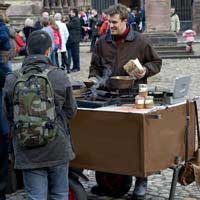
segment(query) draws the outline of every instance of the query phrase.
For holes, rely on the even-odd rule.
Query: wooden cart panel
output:
[[[176,156],[180,156],[184,161],[185,149],[186,110],[186,105],[184,104],[146,114],[141,114],[117,112],[112,112],[93,110],[78,110],[78,114],[71,124],[72,139],[75,147],[76,159],[71,164],[72,167],[91,169],[99,171],[122,174],[136,176],[146,176],[163,169],[173,166],[174,161]],[[192,158],[195,146],[194,106],[192,102],[190,105],[191,116],[190,124],[189,147],[189,154]],[[161,119],[154,119],[154,117],[160,115],[161,115]]]

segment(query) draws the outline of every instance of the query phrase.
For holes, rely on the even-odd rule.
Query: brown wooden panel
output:
[[[158,112],[162,117],[161,119],[157,120],[150,120],[146,119],[146,126],[147,128],[145,138],[146,136],[146,153],[145,170],[149,173],[163,169],[165,169],[170,166],[173,166],[176,156],[181,157],[184,161],[185,151],[185,143],[186,121],[186,105],[175,107],[172,109],[163,110]],[[194,108],[191,103],[191,115],[190,124],[189,147],[189,156],[192,157],[194,151],[195,145],[195,138],[194,134],[195,129],[194,124]]]
[[[75,146],[76,158],[71,164],[71,166],[81,168],[91,169],[100,171],[137,176],[146,176],[158,171],[172,166],[176,156],[180,156],[184,159],[185,148],[184,139],[186,124],[186,115],[185,105],[180,105],[148,114],[140,114],[87,110],[79,110],[76,117],[71,125],[72,137]],[[194,124],[194,107],[191,103],[191,109],[190,132],[189,143],[190,157],[193,155],[195,143]],[[152,115],[154,116],[160,114],[162,118],[160,119],[151,119]]]
[[[143,132],[143,128],[142,121],[143,116],[124,113],[95,111],[86,111],[80,110],[77,115],[74,121],[71,125],[72,135],[73,141],[75,145],[76,159],[72,162],[72,166],[109,172],[122,174],[140,174],[143,169],[142,158],[141,137]]]

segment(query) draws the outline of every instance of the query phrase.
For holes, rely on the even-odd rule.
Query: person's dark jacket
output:
[[[32,149],[26,149],[19,145],[16,141],[16,137],[17,136],[13,135],[13,144],[15,156],[15,168],[20,169],[33,169],[47,167],[51,167],[67,163],[75,157],[71,144],[70,140],[70,136],[69,132],[68,125],[69,120],[73,118],[76,113],[77,107],[76,102],[72,94],[72,88],[67,76],[63,70],[55,68],[55,69],[49,72],[48,76],[54,90],[56,111],[58,120],[57,122],[58,126],[58,134],[55,140],[44,146]],[[6,109],[8,113],[8,119],[11,124],[11,131],[13,126],[13,99],[12,97],[13,87],[17,78],[15,73],[8,75],[6,79],[4,91],[5,91],[5,95]],[[41,55],[33,55],[25,58],[24,63],[20,71],[27,69],[34,65],[38,65],[42,70],[44,70],[51,65],[48,57]]]
[[[32,32],[36,30],[36,28],[28,26],[27,26],[23,28],[23,32],[25,36],[26,40],[27,43],[29,36]]]
[[[11,48],[9,54],[9,60],[13,60],[17,53],[16,44],[15,38],[16,32],[13,26],[9,25],[8,28],[9,29],[10,43]]]
[[[81,40],[81,27],[80,20],[77,16],[74,16],[74,18],[73,16],[67,25],[67,26],[69,33],[69,37],[67,42],[67,46],[68,45],[75,43],[79,43]]]
[[[89,19],[89,25],[91,29],[92,35],[93,36],[98,36],[98,15],[94,16]]]
[[[109,76],[119,76],[128,75],[123,67],[129,60],[138,58],[142,65],[146,67],[146,75],[141,79],[135,81],[134,87],[137,88],[139,83],[147,83],[147,77],[152,76],[160,72],[162,61],[156,52],[153,48],[149,40],[143,35],[130,29],[130,30],[125,40],[123,40],[119,46],[117,46],[110,33],[104,36],[100,37],[95,46],[95,49],[92,55],[91,63],[89,71],[89,77],[98,77],[98,76],[102,77],[104,73],[109,73]],[[109,70],[111,72],[105,72]]]
[[[10,49],[11,48],[9,38],[10,40],[9,35],[9,30],[7,26],[6,26],[4,22],[0,22],[0,51],[9,51]]]
[[[3,69],[4,68],[0,67],[0,91],[1,93],[2,89],[4,86],[5,81],[6,73]]]
[[[41,20],[40,19],[36,21],[35,26],[34,26],[36,30],[40,30],[44,27],[41,25]]]

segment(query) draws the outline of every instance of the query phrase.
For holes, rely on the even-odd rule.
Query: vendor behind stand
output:
[[[127,9],[124,5],[118,4],[109,7],[107,11],[110,29],[107,34],[99,38],[99,39],[96,43],[94,51],[92,55],[91,63],[89,71],[89,80],[97,84],[106,73],[109,77],[114,76],[133,76],[137,79],[134,84],[134,87],[138,88],[138,84],[143,83],[147,83],[147,78],[156,74],[160,72],[162,61],[158,55],[153,48],[150,42],[141,34],[132,30],[132,29],[127,23],[128,13]],[[136,177],[135,188],[133,192],[133,199],[143,199],[145,196],[147,188],[147,178],[142,178]],[[123,68],[128,63],[134,66],[134,63],[129,61],[138,58],[143,67],[143,71],[132,70],[128,70],[128,72]]]

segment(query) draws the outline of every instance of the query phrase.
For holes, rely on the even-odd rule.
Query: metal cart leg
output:
[[[173,168],[173,178],[172,179],[170,192],[169,196],[169,200],[174,200],[174,197],[176,189],[177,182],[179,173],[182,165],[177,165],[177,166]]]

